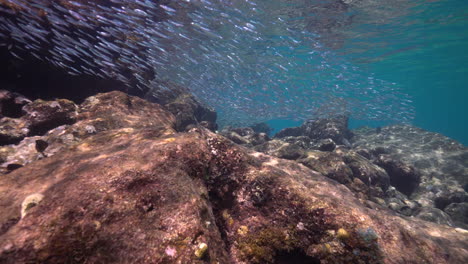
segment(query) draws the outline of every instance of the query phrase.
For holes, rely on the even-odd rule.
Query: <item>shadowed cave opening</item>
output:
[[[118,90],[141,97],[145,91],[140,91],[136,88],[131,90],[121,82],[109,79],[105,79],[95,76],[82,74],[74,76],[67,73],[66,70],[59,68],[45,61],[40,61],[24,51],[15,50],[23,59],[14,58],[6,47],[0,47],[0,89],[4,89],[19,93],[32,100],[39,99],[48,100],[52,100],[56,98],[62,98],[71,100],[76,103],[80,103],[86,98],[101,92],[108,92],[114,90]],[[17,110],[7,114],[7,116],[16,117],[22,113]]]

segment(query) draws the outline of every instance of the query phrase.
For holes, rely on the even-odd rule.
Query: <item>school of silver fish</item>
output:
[[[352,118],[364,120],[385,120],[399,122],[409,122],[415,117],[411,99],[396,84],[380,80],[340,56],[332,46],[338,42],[329,31],[350,24],[352,19],[349,10],[352,0],[340,0],[318,1],[313,6],[310,1],[278,0],[261,1],[257,0],[104,0],[98,1],[0,0],[0,45],[8,48],[12,56],[22,59],[21,54],[25,53],[64,69],[71,75],[89,75],[119,80],[134,89],[142,89],[154,94],[170,88],[160,84],[159,80],[169,80],[186,87],[202,101],[216,109],[221,124],[240,125],[264,121],[277,118],[303,120],[341,114],[349,114]]]

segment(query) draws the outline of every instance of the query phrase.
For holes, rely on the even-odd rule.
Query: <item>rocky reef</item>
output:
[[[425,171],[409,160],[402,160],[390,149],[383,152],[375,151],[371,138],[376,142],[386,129],[376,132],[348,131],[346,118],[313,121],[270,139],[266,133],[258,133],[251,129],[227,129],[220,134],[214,133],[198,122],[178,123],[177,115],[189,117],[181,120],[198,120],[190,99],[185,101],[178,97],[161,105],[119,92],[102,93],[88,98],[80,105],[67,100],[31,101],[4,90],[2,99],[0,205],[0,263],[468,263],[468,231],[407,216],[419,207],[434,208],[419,202],[420,188],[427,188]],[[446,204],[442,210],[455,221],[456,216],[462,216],[463,201],[434,199],[434,204]],[[415,184],[409,187],[396,184],[401,173]],[[393,209],[391,198],[398,205],[415,203],[414,207]]]
[[[468,229],[468,195],[467,190],[468,168],[468,149],[461,144],[445,136],[408,125],[396,125],[380,128],[362,128],[349,131],[347,116],[338,116],[333,118],[306,121],[301,127],[286,128],[280,131],[271,140],[260,133],[255,133],[251,128],[228,128],[220,133],[234,142],[261,152],[281,158],[295,160],[327,177],[347,186],[362,202],[373,208],[369,201],[391,209],[401,215],[417,217],[429,221]]]

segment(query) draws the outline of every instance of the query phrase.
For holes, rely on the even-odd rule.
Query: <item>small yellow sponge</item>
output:
[[[21,218],[23,218],[31,208],[35,206],[41,202],[44,197],[45,196],[39,193],[35,193],[28,196],[23,200],[21,208]]]
[[[345,240],[349,238],[350,236],[350,235],[345,229],[341,228],[339,229],[338,229],[337,233],[337,237],[342,240]]]

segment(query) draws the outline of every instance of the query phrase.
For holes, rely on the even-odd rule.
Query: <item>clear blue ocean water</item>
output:
[[[468,144],[468,1],[458,0],[444,0],[440,1],[414,1],[410,8],[406,3],[402,4],[402,9],[406,9],[405,15],[395,10],[399,6],[388,7],[398,13],[393,19],[383,18],[381,22],[371,23],[365,20],[365,23],[354,22],[349,29],[350,35],[342,46],[336,50],[338,54],[345,57],[365,71],[375,74],[376,78],[396,83],[401,87],[402,91],[410,95],[415,109],[415,117],[412,124],[430,131],[438,132],[455,139],[466,145]],[[350,126],[354,128],[362,125],[379,126],[387,124],[388,122],[357,120],[350,121]],[[269,122],[276,129],[301,123],[284,120],[273,120]],[[403,1],[388,1],[398,6]]]
[[[402,122],[409,123],[430,131],[439,132],[468,145],[468,86],[468,0],[328,0],[316,1],[302,0],[284,1],[237,0],[157,1],[105,1],[101,4],[71,2],[70,10],[54,2],[36,0],[31,7],[47,10],[47,16],[43,17],[33,10],[17,12],[0,4],[0,45],[15,57],[27,54],[63,69],[71,75],[89,75],[121,81],[133,89],[147,90],[155,94],[164,89],[160,81],[170,81],[187,88],[201,100],[216,109],[220,126],[228,125],[241,126],[267,121],[275,130],[300,124],[304,120],[342,114],[349,114],[352,128],[366,125],[375,127]],[[25,6],[24,1],[14,0],[9,2]]]

